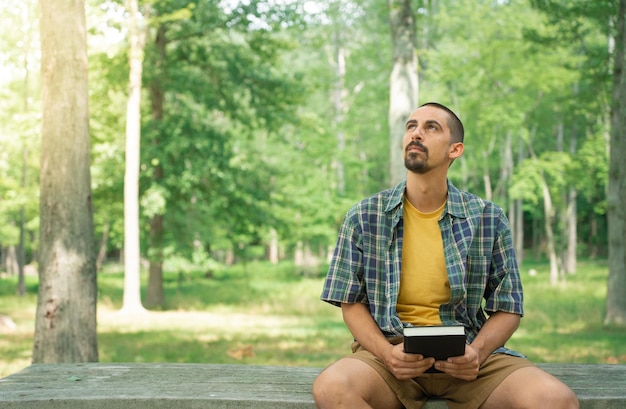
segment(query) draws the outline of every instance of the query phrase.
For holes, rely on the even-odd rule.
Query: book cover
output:
[[[465,352],[465,347],[466,341],[464,327],[460,325],[444,326],[424,326],[408,327],[404,328],[404,349],[406,353],[422,354],[425,358],[432,357],[439,361],[448,359],[450,357],[463,355]],[[432,367],[425,371],[429,373],[436,372],[441,372]]]

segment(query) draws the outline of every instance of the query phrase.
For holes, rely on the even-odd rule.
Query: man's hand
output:
[[[446,361],[440,361],[435,363],[435,368],[457,378],[465,380],[474,380],[478,375],[479,368],[482,364],[493,352],[497,348],[504,345],[518,327],[520,320],[520,316],[516,314],[501,311],[497,311],[490,316],[482,327],[478,334],[471,344],[466,346],[464,356],[450,358]]]
[[[477,378],[480,366],[479,355],[477,351],[469,345],[466,345],[465,352],[463,356],[452,357],[445,361],[437,361],[435,364],[435,368],[454,377],[469,381],[476,379]]]
[[[435,363],[434,358],[424,358],[422,355],[418,354],[405,353],[403,343],[395,345],[391,345],[382,358],[383,361],[386,366],[395,377],[400,380],[404,380],[414,378],[422,374]]]

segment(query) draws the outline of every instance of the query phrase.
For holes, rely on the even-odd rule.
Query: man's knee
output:
[[[550,375],[544,377],[541,382],[535,393],[530,396],[534,396],[535,400],[531,406],[535,408],[576,409],[579,409],[579,401],[575,394],[568,386],[558,379]]]
[[[566,384],[561,383],[557,386],[555,386],[545,393],[543,397],[547,402],[543,402],[541,407],[551,408],[572,409],[579,409],[579,400],[575,394]]]
[[[349,390],[345,386],[345,379],[342,375],[341,372],[336,370],[331,366],[323,371],[314,381],[312,392],[317,407],[322,409],[329,408],[341,407],[342,395],[341,391]]]
[[[579,402],[574,392],[565,384],[555,378],[547,378],[544,382],[542,387],[535,390],[535,393],[530,394],[533,398],[533,402],[527,407],[532,408],[568,409],[579,409]]]
[[[324,398],[324,394],[327,390],[326,386],[327,382],[326,378],[326,371],[324,371],[318,375],[313,384],[312,391],[313,396],[316,403],[320,407],[319,402]]]
[[[481,407],[483,409],[499,409],[503,407],[508,407],[520,409],[537,409],[541,408],[552,409],[579,409],[579,403],[575,394],[566,384],[550,374],[536,367],[527,367],[515,371],[504,380]]]
[[[376,371],[366,363],[357,359],[346,358],[338,361],[323,371],[315,380],[313,386],[313,396],[318,407],[322,409],[367,407],[380,408],[400,408],[402,405],[393,391]]]

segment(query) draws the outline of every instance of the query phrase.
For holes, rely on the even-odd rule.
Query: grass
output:
[[[602,324],[605,313],[606,290],[608,269],[606,261],[580,261],[576,275],[568,275],[565,282],[555,286],[548,285],[549,267],[543,264],[526,265],[523,271],[523,281],[525,289],[525,316],[520,327],[508,345],[526,354],[536,362],[616,363],[626,363],[626,330],[622,328],[607,327]],[[536,269],[538,275],[532,276],[526,274],[530,268]]]
[[[123,275],[118,266],[109,266],[99,277],[98,332],[100,362],[175,362],[289,365],[323,367],[349,351],[351,338],[342,321],[339,309],[318,301],[323,278],[297,275],[291,263],[282,263],[276,266],[265,263],[251,263],[246,266],[235,266],[206,279],[202,273],[181,275],[167,272],[164,276],[166,306],[163,311],[151,311],[143,315],[131,316],[120,314],[123,290]],[[626,363],[626,330],[602,326],[606,288],[607,265],[604,261],[581,261],[577,275],[568,276],[566,282],[553,287],[548,285],[548,266],[542,263],[527,264],[522,269],[526,298],[526,316],[508,346],[526,354],[535,362]],[[30,365],[36,303],[37,277],[27,277],[27,295],[23,297],[14,296],[17,283],[14,277],[0,278],[0,313],[10,316],[17,325],[16,331],[0,333],[0,378]],[[527,275],[530,268],[537,270],[537,276]]]

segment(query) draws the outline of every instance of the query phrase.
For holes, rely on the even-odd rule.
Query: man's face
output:
[[[407,122],[405,128],[405,134],[403,140],[403,151],[405,166],[409,171],[420,174],[426,174],[431,170],[442,166],[448,168],[453,158],[450,157],[450,150],[451,146],[450,137],[450,129],[448,125],[448,113],[441,109],[436,107],[427,105],[419,108],[412,113]]]

